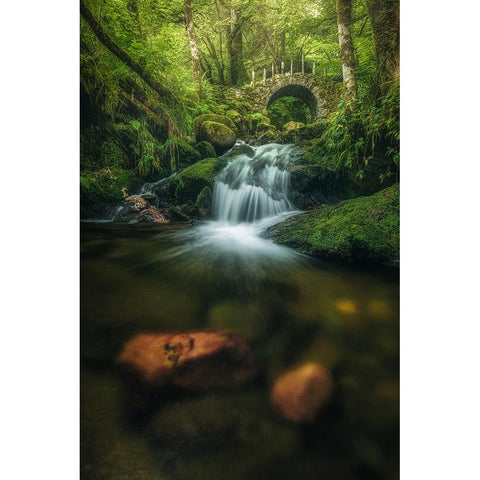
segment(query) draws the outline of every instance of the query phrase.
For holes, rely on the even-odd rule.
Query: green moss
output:
[[[292,218],[283,223],[273,227],[267,232],[267,236],[280,243],[299,248],[302,251],[323,258],[348,262],[367,262],[395,266],[399,265],[399,183],[368,197],[360,197],[342,202],[338,204],[316,209],[310,212]]]
[[[210,142],[206,141],[201,141],[195,145],[195,149],[200,153],[200,159],[208,158],[216,156],[216,154],[215,150],[213,146]]]
[[[196,138],[198,139],[200,135],[200,131],[203,123],[208,121],[213,122],[219,123],[224,125],[231,129],[235,133],[237,133],[237,129],[233,121],[228,117],[223,115],[209,114],[204,114],[196,117],[193,122],[193,130]]]
[[[198,137],[201,140],[209,141],[214,147],[217,154],[220,155],[224,153],[234,145],[236,141],[236,136],[235,131],[221,123],[212,121],[206,121],[202,123]]]
[[[206,186],[201,191],[198,195],[195,202],[195,207],[199,215],[205,217],[209,215],[211,209],[213,197],[212,191],[210,187]]]
[[[271,125],[271,123],[270,118],[260,113],[254,113],[252,114],[246,115],[244,119],[246,124],[251,132],[257,132],[257,128],[261,123]]]
[[[105,168],[94,172],[87,170],[81,172],[80,181],[80,192],[81,218],[95,217],[101,214],[109,204],[118,202],[133,192],[139,186],[139,181],[134,174],[134,172],[115,167],[110,168]]]
[[[176,186],[175,193],[175,197],[181,202],[190,202],[194,203],[202,190],[206,187],[213,188],[214,178],[226,164],[228,160],[221,158],[208,158],[200,161],[195,164],[188,167],[174,177],[173,181]]]

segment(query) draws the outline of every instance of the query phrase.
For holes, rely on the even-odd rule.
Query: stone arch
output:
[[[265,108],[268,108],[272,103],[280,98],[287,96],[291,96],[301,99],[311,110],[313,121],[326,117],[325,101],[320,97],[318,86],[314,83],[303,77],[298,78],[292,77],[285,77],[270,87],[265,104]]]

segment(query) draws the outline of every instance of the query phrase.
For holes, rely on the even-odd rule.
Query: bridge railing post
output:
[[[281,63],[281,74],[284,75],[285,65],[283,60]]]
[[[262,83],[264,87],[266,84],[266,68],[264,68],[263,71],[263,78]]]

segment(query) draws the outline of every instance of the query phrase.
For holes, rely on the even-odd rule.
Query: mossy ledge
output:
[[[280,244],[288,245],[308,254],[324,259],[348,263],[372,263],[395,267],[399,265],[399,183],[366,197],[359,197],[341,202],[337,204],[318,208],[306,213],[294,217],[267,230],[265,235]]]
[[[226,158],[218,157],[204,159],[186,168],[176,175],[173,180],[175,187],[175,198],[179,201],[195,203],[198,196],[206,186],[213,190],[214,178],[226,165],[228,160]]]

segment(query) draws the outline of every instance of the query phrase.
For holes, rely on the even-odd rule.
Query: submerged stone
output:
[[[279,378],[275,383],[271,392],[271,401],[276,410],[286,419],[296,423],[313,421],[320,408],[329,400],[333,392],[334,387],[332,379],[328,370],[320,364],[314,363],[307,363],[294,370],[286,373]]]
[[[251,378],[255,374],[254,360],[250,349],[243,338],[235,333],[226,331],[222,332],[198,332],[178,334],[141,334],[136,336],[125,345],[117,361],[124,370],[130,372],[145,384],[149,386],[160,387],[171,385],[194,391],[202,391],[214,388],[225,388],[239,386]]]

